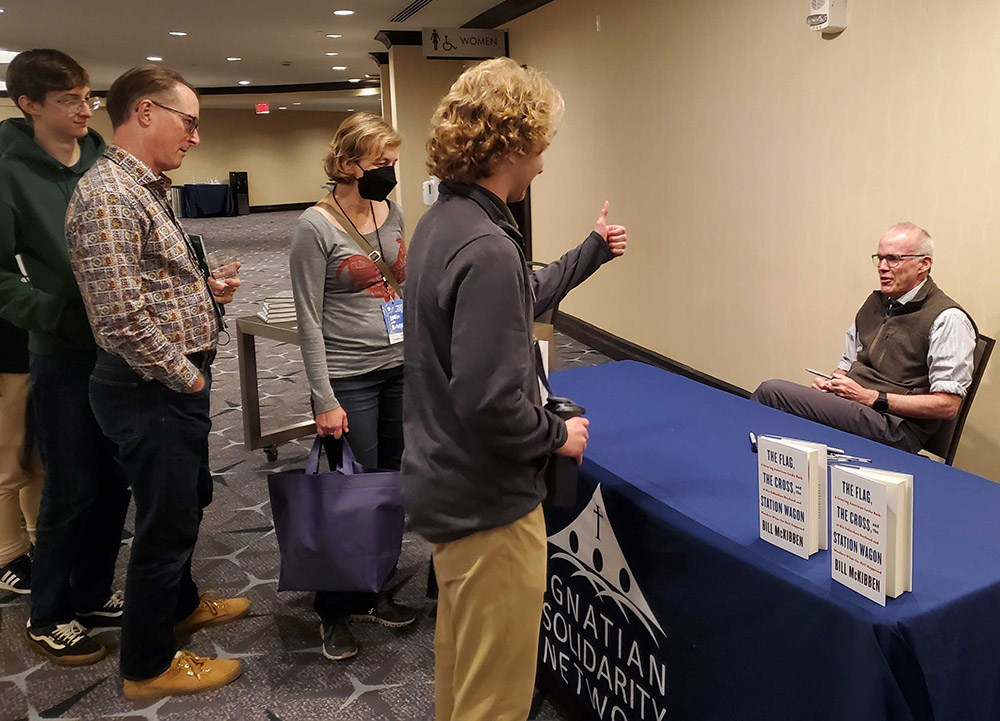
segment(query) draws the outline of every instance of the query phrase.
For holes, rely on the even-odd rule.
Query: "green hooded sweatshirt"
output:
[[[29,332],[29,348],[32,353],[47,355],[63,350],[96,348],[76,281],[69,262],[64,228],[67,206],[80,178],[101,155],[105,147],[103,139],[92,129],[80,140],[81,156],[76,166],[66,167],[51,156],[35,141],[31,124],[26,119],[14,118],[0,122],[0,276],[0,317]],[[25,284],[20,274],[9,269],[17,268],[15,255],[19,254],[29,281]]]

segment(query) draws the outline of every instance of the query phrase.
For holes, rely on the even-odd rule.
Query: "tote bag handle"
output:
[[[336,466],[331,462],[331,471],[342,474],[357,474],[364,473],[364,469],[357,461],[347,442],[342,438],[340,439],[341,455]],[[314,441],[305,469],[306,475],[315,475],[319,472],[320,456],[324,447],[324,438],[317,435]]]

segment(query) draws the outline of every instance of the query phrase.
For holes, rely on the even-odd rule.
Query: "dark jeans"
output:
[[[865,405],[825,392],[783,380],[769,380],[761,384],[751,396],[751,400],[807,419],[913,453],[918,452],[922,446],[922,440],[904,418],[890,414],[883,414]]]
[[[121,358],[101,352],[91,378],[91,402],[101,426],[116,445],[119,460],[134,494],[136,510],[136,528],[126,580],[120,663],[122,677],[129,680],[144,680],[161,674],[169,665],[177,649],[173,629],[175,623],[192,613],[199,603],[198,590],[191,576],[191,560],[204,507],[212,500],[212,481],[208,463],[208,435],[211,427],[209,398],[211,379],[208,367],[202,368],[206,387],[195,393],[178,393],[155,381],[144,381]]]
[[[399,470],[403,448],[402,422],[403,366],[398,366],[347,378],[331,379],[331,386],[348,417],[349,432],[345,437],[358,462],[366,469]],[[374,606],[378,594],[367,593],[317,592],[314,601],[314,608],[326,625],[330,625],[353,613],[365,611]],[[341,441],[329,437],[323,445],[334,466],[341,455]]]
[[[66,351],[48,355],[31,354],[30,367],[37,442],[44,464],[45,476],[32,569],[31,624],[36,627],[71,621],[75,612],[88,612],[100,608],[109,598],[130,496],[122,471],[115,459],[114,446],[104,435],[91,409],[88,390],[89,380],[95,361],[95,351]]]

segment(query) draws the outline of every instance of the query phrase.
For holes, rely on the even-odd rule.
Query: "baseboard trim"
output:
[[[635,360],[662,368],[718,389],[746,398],[750,397],[750,392],[742,388],[697,370],[686,365],[624,339],[578,318],[560,311],[556,313],[554,324],[556,329],[614,360]]]
[[[298,210],[304,210],[315,205],[315,201],[281,204],[267,205],[260,205],[250,206],[250,214],[259,213]]]

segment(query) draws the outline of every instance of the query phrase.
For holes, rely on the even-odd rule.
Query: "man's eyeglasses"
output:
[[[99,97],[88,95],[84,98],[65,98],[54,101],[59,105],[64,108],[69,112],[73,113],[82,111],[85,107],[95,111],[100,107],[101,101]]]
[[[883,260],[885,261],[889,268],[896,268],[907,258],[920,258],[925,257],[925,254],[886,255],[873,254],[871,257],[875,267],[878,268]]]
[[[174,113],[180,116],[184,119],[186,126],[188,135],[192,135],[197,130],[199,123],[199,117],[188,114],[166,105],[160,103],[154,100],[150,99],[151,104]]]

